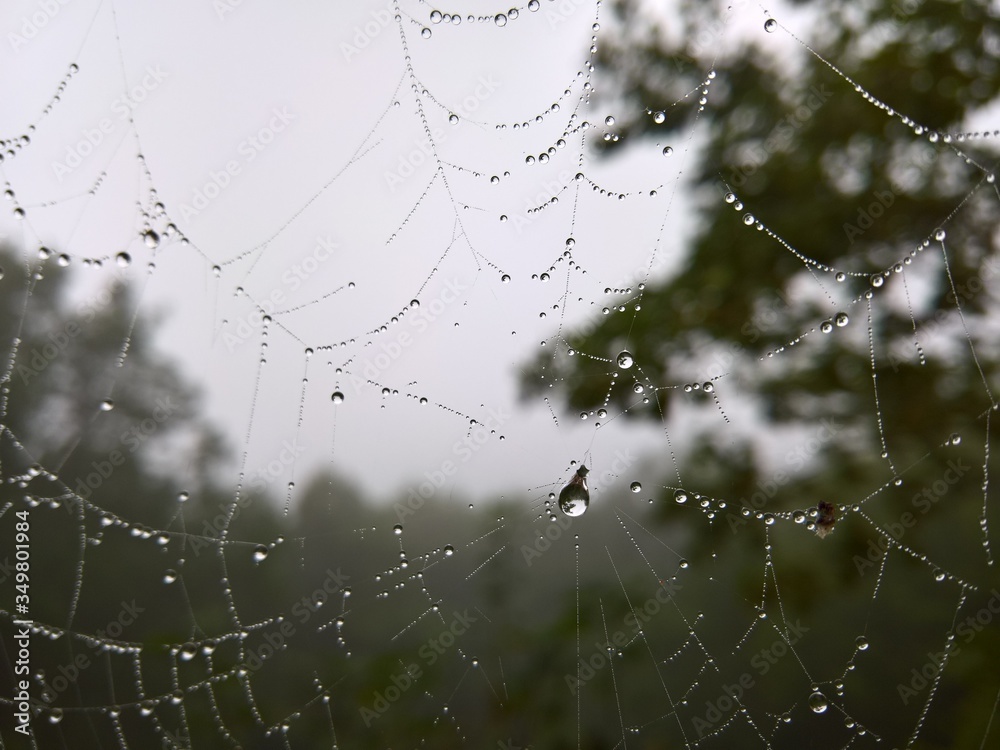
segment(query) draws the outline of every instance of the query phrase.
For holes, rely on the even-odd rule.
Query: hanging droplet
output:
[[[689,497],[687,493],[683,489],[679,489],[675,491],[674,496],[675,501],[679,504],[684,504],[688,501]]]
[[[767,33],[772,33],[776,30],[778,25],[775,19],[770,18],[765,21],[764,28]]]
[[[495,24],[499,27],[503,27],[507,24],[508,18],[506,14],[500,13],[495,16],[494,20]]]
[[[444,554],[449,557],[453,555],[455,551],[453,545],[446,545],[443,549]]]
[[[162,580],[164,584],[171,584],[175,582],[177,578],[177,574],[175,570],[167,569],[164,573]]]
[[[606,126],[610,127],[614,126],[616,121],[614,117],[615,116],[609,115],[605,118],[605,122]]]
[[[119,252],[116,257],[116,261],[119,267],[127,267],[131,264],[132,260],[130,255],[126,252]]]
[[[826,320],[821,323],[820,328],[821,333],[830,333],[833,329],[833,324],[830,320]]]
[[[826,711],[829,705],[826,697],[821,691],[816,691],[810,695],[808,701],[810,709],[815,713],[822,713]]]
[[[510,282],[511,278],[509,274],[503,274],[501,277],[501,282],[505,284]]]
[[[403,528],[401,524],[397,524],[393,526],[393,533],[398,536],[402,534]]]
[[[633,355],[627,350],[622,350],[617,357],[617,364],[620,369],[628,369],[632,367],[634,363]]]
[[[341,391],[336,391],[332,393],[331,398],[334,404],[338,404],[343,403],[344,399],[344,395]]]
[[[638,494],[642,491],[642,487],[641,482],[635,481],[631,483],[630,488],[631,492]]]
[[[255,563],[259,563],[266,559],[269,551],[265,545],[255,545],[252,558]]]
[[[421,34],[422,38],[427,39],[431,38],[432,33],[430,28],[425,27],[421,29]]]
[[[939,242],[944,240],[946,237],[946,233],[944,229],[940,229],[935,232],[934,239]]]
[[[452,113],[453,114],[450,114],[448,119],[449,123],[453,125],[457,125],[459,122],[459,118],[456,114]]]
[[[845,327],[849,322],[849,317],[845,312],[837,313],[834,319],[835,323],[838,327]]]
[[[111,399],[107,399],[102,401],[100,407],[101,411],[106,411],[104,412],[110,411],[114,409],[114,403]]]
[[[147,230],[143,236],[144,241],[147,247],[154,249],[159,245],[160,240],[159,236],[155,231]]]
[[[877,288],[882,286],[884,282],[884,278],[881,274],[876,274],[871,277],[870,282],[872,286]]]
[[[707,393],[713,393],[715,389],[714,385],[711,381],[707,381],[702,385],[702,389]]]
[[[673,152],[673,150],[671,146],[667,146],[663,148],[662,153],[665,156],[670,156]]]
[[[568,516],[573,517],[581,516],[588,508],[590,496],[586,481],[586,476],[589,471],[586,466],[581,465],[572,479],[561,491],[559,497],[559,509]]]
[[[857,650],[862,651],[866,651],[869,647],[869,642],[866,637],[862,636],[858,636],[855,641],[856,646]]]
[[[665,122],[666,116],[664,111],[658,111],[654,114],[653,119],[656,124],[661,124]]]

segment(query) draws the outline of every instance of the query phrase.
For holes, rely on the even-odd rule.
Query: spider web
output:
[[[1000,197],[992,175],[994,130],[943,132],[891,107],[891,87],[868,90],[807,44],[808,15],[744,4],[708,15],[682,7],[612,15],[604,4],[542,1],[477,15],[411,2],[310,10],[311,18],[225,0],[142,12],[110,3],[24,3],[8,15],[3,131],[4,230],[5,366],[0,396],[3,572],[3,747],[900,747],[989,746],[998,701],[996,615],[1000,610],[990,533],[996,378],[994,250],[950,241],[971,216],[993,220]],[[840,265],[812,257],[808,243],[783,236],[793,206],[771,204],[721,174],[708,202],[725,205],[764,266],[797,263],[793,294],[729,329],[739,348],[705,330],[697,359],[673,364],[665,381],[655,361],[673,357],[636,349],[632,336],[664,315],[651,291],[684,270],[685,244],[704,230],[690,178],[711,134],[717,61],[747,39],[781,59],[822,63],[837,97],[861,99],[947,163],[936,179],[943,189],[976,174],[929,236],[897,249],[847,250]],[[627,40],[653,18],[684,18],[713,51],[684,70],[697,85],[636,108],[597,57],[606,39]],[[784,380],[789,404],[812,386],[799,377],[817,358],[867,405],[857,421],[831,396],[807,419],[775,426],[758,397]],[[941,428],[930,444],[911,436],[911,415],[885,409],[886,394],[907,388]],[[589,468],[590,509],[576,518],[559,511],[558,494],[582,464]],[[975,406],[960,415],[941,405],[959,378],[974,380]],[[891,214],[894,194],[856,192],[858,215]],[[610,349],[592,332],[616,317],[629,333]],[[897,376],[901,360],[946,370],[911,383]],[[637,122],[650,129],[684,112],[683,128],[628,137]],[[977,289],[951,270],[956,257],[975,258]],[[562,392],[584,381],[597,400],[579,409]],[[748,484],[736,457],[751,443],[760,468]],[[829,355],[834,340],[867,367],[853,371]],[[30,538],[30,576],[17,569],[19,532]],[[837,469],[845,455],[866,463],[864,473]],[[895,313],[913,323],[908,332],[885,322]],[[790,339],[774,332],[806,320]]]

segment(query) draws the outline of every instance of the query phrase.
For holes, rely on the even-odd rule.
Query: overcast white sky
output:
[[[66,4],[21,1],[7,10],[0,61],[0,131],[6,137],[37,121],[30,148],[1,166],[23,206],[64,199],[56,208],[29,208],[28,222],[18,223],[5,210],[0,230],[25,249],[44,244],[79,260],[129,251],[136,261],[126,273],[142,295],[142,311],[165,314],[157,343],[204,389],[206,413],[240,449],[250,420],[261,340],[249,296],[285,310],[340,291],[307,308],[274,317],[247,450],[250,473],[274,460],[296,434],[306,346],[314,347],[299,443],[306,449],[293,471],[296,481],[331,461],[331,436],[336,426],[333,466],[379,496],[400,489],[451,460],[460,468],[447,487],[479,496],[553,483],[591,446],[594,467],[607,469],[619,451],[651,456],[661,467],[667,446],[661,429],[614,420],[599,431],[553,401],[558,427],[543,402],[517,401],[518,370],[556,330],[559,313],[552,310],[566,286],[565,262],[546,284],[535,280],[561,253],[573,219],[573,189],[541,214],[525,213],[578,171],[579,140],[574,138],[546,164],[524,164],[558,140],[580,92],[580,67],[589,54],[593,3],[549,2],[500,28],[495,23],[431,24],[428,6],[404,2],[403,26],[419,86],[432,94],[421,99],[437,156],[468,171],[445,170],[450,196],[439,177],[422,198],[434,171],[426,134],[416,112],[398,29],[383,3],[265,5],[257,3],[116,4],[116,26],[111,4],[75,0]],[[633,193],[624,203],[583,190],[576,217],[574,257],[588,272],[571,274],[569,321],[579,323],[613,300],[602,289],[639,281],[669,207],[661,248],[664,274],[677,265],[692,227],[682,173],[693,160],[698,132],[671,139],[674,156],[662,157],[662,144],[646,138],[612,161],[596,162],[586,153],[582,172],[609,189]],[[145,281],[151,251],[142,244],[135,201],[148,201],[148,185],[140,175],[136,131],[159,198],[193,247],[166,240],[156,252],[156,271]],[[341,365],[366,380],[365,365],[396,345],[400,353],[376,378],[401,394],[385,400],[376,386],[356,386]],[[504,419],[495,436],[470,456],[456,446],[470,426],[457,412],[481,421]],[[746,33],[763,36],[761,7],[736,3],[734,23]],[[80,66],[48,118],[38,118],[72,62]],[[561,98],[561,111],[528,128],[496,130],[494,124],[529,121]],[[589,136],[599,138],[610,110],[584,105],[579,114],[599,126]],[[81,294],[114,271],[110,262],[101,271],[81,268]],[[367,335],[399,313],[416,296],[422,304],[378,337]],[[129,127],[124,92],[133,92],[136,132]],[[97,196],[65,200],[88,189],[106,172]],[[671,426],[677,447],[690,425],[683,420]],[[273,481],[279,495],[293,472],[287,467]],[[339,388],[347,398],[336,408],[329,397]],[[443,256],[459,225],[466,234]],[[265,250],[242,255],[277,234]],[[768,43],[795,46],[773,33]],[[392,244],[385,241],[410,216]],[[424,407],[405,393],[430,399]],[[496,186],[487,178],[509,172]]]

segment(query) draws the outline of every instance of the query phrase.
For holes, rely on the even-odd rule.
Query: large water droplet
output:
[[[575,475],[561,491],[559,497],[559,508],[568,516],[575,517],[580,516],[586,511],[589,504],[589,492],[586,481],[588,470],[586,466],[580,466]]]
[[[767,33],[772,33],[776,30],[778,25],[775,19],[770,18],[765,21],[764,28]]]
[[[826,711],[829,705],[826,697],[821,691],[816,691],[809,696],[808,702],[811,710],[816,713],[822,713]]]
[[[843,327],[849,324],[849,317],[845,312],[837,313],[834,319],[835,323],[838,327]]]
[[[494,21],[498,27],[502,27],[506,25],[508,20],[507,15],[500,13],[495,16]]]
[[[632,367],[634,363],[633,355],[627,350],[622,350],[617,357],[617,364],[620,369],[628,369]]]
[[[265,545],[255,545],[253,553],[253,560],[255,563],[259,563],[266,559],[269,551]]]
[[[398,536],[402,534],[403,528],[401,524],[396,524],[393,528],[393,533]]]
[[[862,636],[858,636],[855,641],[856,646],[857,650],[862,651],[866,651],[869,647],[869,642],[866,637]]]
[[[160,239],[159,235],[155,231],[149,230],[144,233],[143,238],[147,247],[154,249],[159,245]]]
[[[688,494],[683,489],[679,489],[675,491],[674,496],[675,501],[679,504],[683,504],[687,502],[689,498]]]
[[[636,481],[631,483],[630,488],[631,492],[636,493],[640,493],[642,490],[642,486],[640,482]]]
[[[341,391],[336,391],[332,393],[331,398],[334,404],[338,404],[343,403],[344,399],[344,395]]]

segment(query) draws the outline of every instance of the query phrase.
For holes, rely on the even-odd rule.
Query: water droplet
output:
[[[435,10],[430,13],[430,21],[435,24],[440,23],[443,17],[441,11]]]
[[[950,438],[950,443],[955,446],[960,445],[961,441],[961,436],[957,433],[953,433]]]
[[[884,282],[884,278],[881,274],[876,274],[871,277],[870,282],[872,286],[877,288],[882,286]]]
[[[620,369],[628,369],[632,367],[634,363],[633,355],[627,350],[622,350],[617,357],[617,364]]]
[[[459,122],[459,118],[456,114],[452,113],[453,114],[450,114],[448,119],[449,123],[453,125],[457,125]]]
[[[586,481],[588,470],[586,466],[581,465],[572,479],[561,491],[559,495],[559,507],[567,516],[574,517],[583,515],[588,508],[590,496]]]
[[[254,562],[259,563],[263,561],[267,557],[269,550],[265,545],[256,545],[254,548],[252,557]]]
[[[529,0],[528,7],[529,11],[535,12],[539,9],[540,5],[538,0]]]
[[[495,16],[494,20],[495,24],[499,27],[503,27],[507,24],[508,18],[506,14],[500,13]]]
[[[709,393],[713,393],[715,389],[713,383],[707,380],[702,386],[704,392]]]
[[[673,152],[673,150],[671,146],[667,146],[663,148],[662,153],[665,156],[670,156]]]
[[[631,483],[630,488],[631,492],[636,493],[640,493],[642,490],[642,486],[640,482],[636,481]]]
[[[855,641],[856,646],[857,650],[862,651],[868,650],[869,646],[869,642],[866,637],[862,636],[858,636]]]
[[[338,404],[343,403],[344,399],[344,395],[341,391],[336,391],[332,393],[331,398],[334,404]]]
[[[107,399],[102,401],[100,407],[101,411],[106,411],[104,412],[110,411],[114,409],[114,403],[111,399]]]
[[[826,697],[821,691],[816,691],[810,695],[808,701],[810,709],[815,713],[822,713],[826,711],[829,705]]]
[[[505,284],[510,282],[511,278],[509,274],[503,274],[501,277],[501,282]]]
[[[769,33],[773,33],[777,28],[777,24],[776,19],[770,18],[765,21],[764,27],[765,31]]]
[[[454,547],[451,545],[446,545],[443,549],[445,556],[451,557],[454,553]]]
[[[935,232],[934,239],[939,242],[944,240],[946,237],[946,233],[944,229],[940,229]]]
[[[177,574],[175,570],[169,569],[165,571],[162,579],[164,584],[171,584],[175,582],[177,578]]]
[[[946,574],[939,569],[935,571],[934,578],[936,582],[943,582],[946,578]]]
[[[833,329],[833,324],[830,320],[826,320],[821,323],[820,328],[821,333],[830,333]]]
[[[403,528],[401,524],[397,524],[393,526],[393,533],[398,536],[402,534],[402,532]]]
[[[147,247],[154,249],[159,245],[160,240],[159,236],[155,231],[147,230],[142,236]]]
[[[837,313],[834,319],[835,323],[838,327],[845,327],[849,322],[849,317],[845,312]]]
[[[63,715],[63,710],[59,708],[52,708],[48,714],[48,721],[52,724],[57,724],[62,721]]]
[[[743,216],[743,223],[748,226],[752,225],[755,221],[755,217],[750,213],[748,213]]]
[[[793,514],[793,521],[798,524],[804,523],[806,519],[806,514],[802,511],[795,511]]]
[[[666,117],[664,111],[659,111],[654,114],[653,119],[656,124],[661,124],[665,121]]]
[[[614,126],[616,121],[614,117],[615,116],[609,115],[605,118],[605,122],[606,126],[610,127]]]
[[[679,504],[683,504],[687,502],[689,498],[688,494],[683,489],[679,489],[675,491],[674,496],[675,501]]]
[[[728,192],[724,198],[726,203],[731,204],[736,201],[736,196],[733,192]]]
[[[633,391],[637,394],[640,394],[644,392],[644,385],[640,383],[635,383],[633,387]]]

